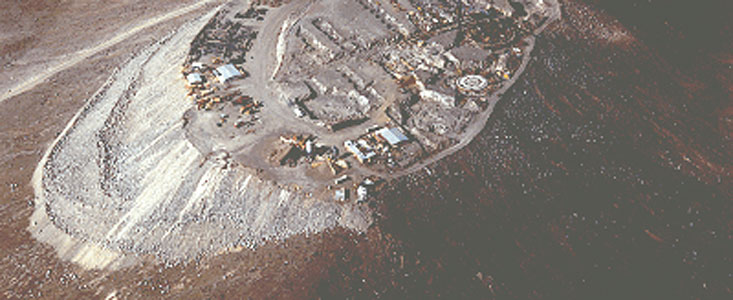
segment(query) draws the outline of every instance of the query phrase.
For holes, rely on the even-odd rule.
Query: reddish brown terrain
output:
[[[26,230],[33,207],[32,173],[49,144],[85,102],[128,57],[202,12],[203,8],[144,29],[135,35],[59,72],[18,95],[0,102],[0,298],[15,299],[44,298],[53,299],[78,298],[355,299],[727,299],[732,297],[733,259],[732,183],[733,131],[733,41],[730,28],[731,5],[724,1],[672,4],[661,1],[565,0],[562,19],[537,38],[532,61],[518,80],[504,95],[482,132],[466,147],[416,173],[388,182],[369,204],[375,209],[375,223],[364,235],[341,229],[269,243],[257,249],[206,257],[172,266],[149,259],[139,266],[112,271],[89,270],[59,259],[51,247],[33,239]],[[52,66],[75,52],[91,47],[140,22],[190,4],[177,1],[48,1],[14,2],[0,3],[0,80],[3,88],[47,65]]]

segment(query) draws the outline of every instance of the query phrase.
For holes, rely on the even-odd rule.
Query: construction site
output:
[[[186,130],[190,139],[204,152],[223,150],[245,166],[258,169],[265,178],[315,189],[332,188],[334,178],[345,176],[354,177],[353,190],[365,179],[393,178],[418,170],[428,161],[438,159],[474,137],[488,117],[502,92],[511,85],[528,60],[535,33],[552,15],[541,2],[515,6],[506,1],[453,2],[449,1],[389,1],[354,0],[280,3],[275,7],[257,4],[228,6],[217,13],[196,37],[183,66],[182,78],[187,84],[189,101],[197,108],[186,113]]]
[[[154,254],[165,261],[185,261],[203,254],[254,247],[268,240],[281,240],[293,235],[315,233],[338,226],[363,233],[373,223],[373,196],[386,182],[421,169],[466,145],[483,127],[503,91],[510,87],[528,62],[534,38],[548,18],[558,18],[557,6],[545,6],[544,1],[526,3],[520,13],[507,1],[444,2],[440,1],[320,1],[265,2],[230,2],[190,22],[135,57],[115,73],[60,136],[37,171],[38,209],[30,230],[41,240],[56,240],[60,234],[96,246],[83,248],[93,254],[74,254],[79,263],[98,268],[115,268],[131,264],[137,254]],[[96,151],[79,151],[87,145],[97,145]],[[91,188],[84,182],[101,182]]]
[[[252,0],[66,1],[42,0],[0,2],[0,196],[0,299],[550,299],[730,299],[731,142],[732,134],[730,15],[725,1],[570,0],[306,0]]]

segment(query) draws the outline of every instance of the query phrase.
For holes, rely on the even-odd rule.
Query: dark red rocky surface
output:
[[[693,4],[674,4],[639,1],[596,1],[592,6],[565,0],[562,22],[551,26],[538,40],[533,63],[500,103],[483,132],[466,148],[422,172],[392,183],[379,197],[384,216],[378,226],[398,239],[409,262],[393,293],[416,297],[527,299],[724,299],[731,295],[731,228],[731,183],[730,96],[731,64],[729,22],[721,6],[704,2],[691,13]],[[618,33],[622,37],[610,39],[603,29]]]

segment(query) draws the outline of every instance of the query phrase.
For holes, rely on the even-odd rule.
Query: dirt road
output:
[[[87,59],[92,56],[120,43],[122,41],[134,36],[144,30],[151,27],[196,10],[210,3],[220,1],[218,0],[203,0],[192,4],[160,15],[150,19],[130,29],[120,33],[112,38],[101,42],[96,46],[82,50],[71,55],[60,62],[45,69],[44,71],[23,80],[8,90],[3,92],[2,96],[0,96],[0,102],[25,92],[42,83],[58,73]]]

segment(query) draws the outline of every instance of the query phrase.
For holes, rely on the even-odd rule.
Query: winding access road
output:
[[[43,71],[23,80],[5,92],[0,97],[0,102],[4,101],[28,91],[47,80],[53,76],[85,60],[96,54],[108,49],[113,46],[127,39],[136,35],[146,29],[199,9],[210,3],[218,2],[222,0],[202,0],[190,5],[185,6],[170,12],[164,13],[149,19],[130,29],[119,33],[113,37],[105,40],[94,46],[77,52],[73,54],[68,58],[53,65]]]

